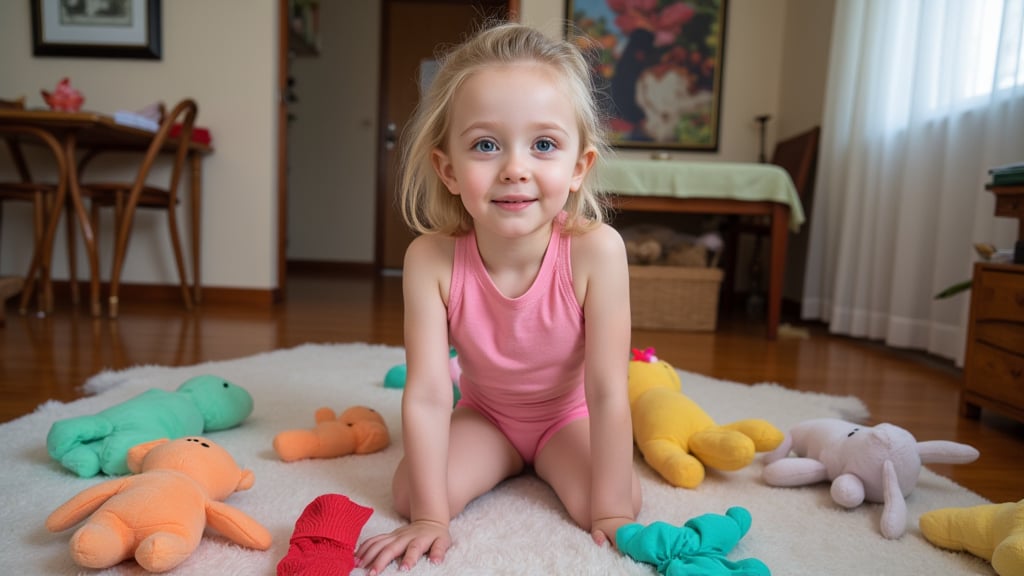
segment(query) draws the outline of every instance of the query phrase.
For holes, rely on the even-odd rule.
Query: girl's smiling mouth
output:
[[[506,197],[493,200],[492,203],[503,209],[513,211],[524,209],[537,201],[533,198],[518,198]]]

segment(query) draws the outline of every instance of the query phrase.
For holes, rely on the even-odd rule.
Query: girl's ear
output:
[[[581,187],[586,177],[596,160],[597,156],[596,150],[592,148],[588,148],[581,153],[574,167],[573,175],[570,187],[570,192],[577,192]]]
[[[450,193],[454,195],[458,195],[454,171],[449,157],[442,149],[436,148],[431,152],[431,162],[436,173]]]

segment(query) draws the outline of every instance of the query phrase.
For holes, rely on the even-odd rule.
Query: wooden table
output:
[[[22,127],[41,129],[51,134],[62,143],[63,159],[68,166],[67,197],[59,193],[46,228],[46,246],[52,247],[63,206],[70,200],[69,209],[75,212],[87,250],[91,275],[90,310],[95,317],[101,314],[99,298],[99,263],[95,236],[88,213],[84,207],[79,185],[80,172],[85,163],[98,153],[124,151],[145,152],[154,138],[153,132],[116,123],[112,116],[91,112],[60,112],[43,109],[0,109],[0,134]],[[194,142],[190,145],[189,162],[190,172],[191,230],[194,300],[201,303],[200,258],[200,214],[201,208],[202,156],[212,151],[211,147],[205,144]],[[77,302],[77,283],[75,279],[74,237],[73,222],[69,214],[68,225],[69,247],[69,266],[73,298]],[[169,138],[166,148],[168,152],[173,152],[176,141]],[[43,255],[48,265],[53,251]],[[84,152],[82,163],[78,164],[79,152]]]
[[[780,318],[788,231],[798,232],[804,220],[803,209],[796,189],[788,173],[780,167],[768,164],[718,162],[684,162],[665,160],[630,160],[615,158],[605,163],[596,174],[598,186],[611,194],[616,209],[643,212],[715,214],[724,215],[764,215],[771,220],[771,236],[766,336],[770,339],[777,339]]]

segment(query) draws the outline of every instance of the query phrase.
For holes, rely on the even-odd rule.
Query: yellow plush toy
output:
[[[671,484],[679,487],[696,488],[705,478],[705,466],[724,471],[739,470],[752,462],[757,452],[771,451],[783,441],[784,434],[769,422],[759,419],[748,419],[720,426],[694,401],[682,393],[679,375],[670,364],[658,360],[651,348],[644,351],[634,349],[632,359],[629,364],[629,390],[634,440],[649,465]]]
[[[965,550],[989,561],[999,576],[1024,576],[1024,500],[1019,501],[960,508],[947,508],[930,511],[922,515],[919,522],[922,533],[928,541],[939,547],[957,551]]]

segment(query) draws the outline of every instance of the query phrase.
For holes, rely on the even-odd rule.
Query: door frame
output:
[[[272,291],[273,301],[278,302],[284,300],[286,296],[287,265],[288,213],[288,123],[287,101],[288,79],[290,68],[289,43],[289,0],[278,0],[278,72],[276,92],[277,108],[276,120],[277,130],[277,227],[278,234],[277,243],[277,287]]]

